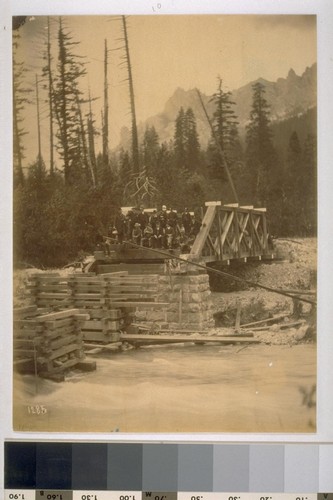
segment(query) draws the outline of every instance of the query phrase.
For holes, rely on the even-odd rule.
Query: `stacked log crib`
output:
[[[25,373],[31,372],[45,378],[51,378],[58,381],[64,380],[64,375],[67,370],[74,367],[83,370],[94,370],[97,364],[84,362],[85,355],[81,327],[83,323],[90,316],[81,313],[79,309],[69,309],[58,312],[45,313],[36,306],[14,309],[14,365],[18,371]]]

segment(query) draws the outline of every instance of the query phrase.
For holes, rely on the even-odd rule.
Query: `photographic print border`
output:
[[[333,29],[331,4],[326,1],[312,2],[293,1],[277,2],[267,1],[263,9],[263,3],[238,1],[229,2],[226,6],[221,2],[209,2],[209,6],[201,2],[193,2],[190,7],[184,2],[178,2],[176,7],[173,2],[133,2],[120,6],[116,2],[104,1],[97,4],[89,1],[81,2],[80,8],[69,7],[66,1],[60,1],[51,5],[34,0],[28,3],[21,1],[4,2],[1,7],[2,20],[1,47],[1,95],[1,175],[0,220],[2,236],[0,246],[0,276],[2,285],[0,310],[2,329],[4,338],[1,347],[1,392],[3,400],[1,406],[1,441],[8,439],[54,439],[97,440],[120,441],[207,442],[333,442],[333,397],[332,393],[333,379],[333,366],[332,297],[333,293],[331,284],[333,275],[331,252],[333,240],[333,232],[330,216],[332,209],[331,195],[333,185],[332,152],[332,125],[333,121],[331,91],[333,81],[332,74],[332,65]],[[11,214],[12,172],[8,166],[12,164],[11,91],[11,15],[119,14],[121,13],[158,15],[191,13],[196,14],[235,14],[239,13],[266,14],[317,14],[318,42],[318,224],[318,333],[317,375],[318,379],[317,404],[317,432],[309,435],[287,434],[181,434],[108,434],[28,433],[13,432],[12,427],[12,367],[10,354],[12,350],[11,327],[12,319],[12,218]]]

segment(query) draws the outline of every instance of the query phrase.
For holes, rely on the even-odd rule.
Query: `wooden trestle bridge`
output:
[[[266,208],[255,208],[252,206],[239,206],[239,204],[230,204],[224,205],[219,201],[211,201],[205,203],[206,209],[199,232],[197,235],[190,252],[189,260],[200,260],[204,262],[223,262],[227,264],[232,260],[241,260],[245,262],[248,260],[255,260],[274,259],[274,254],[270,236],[267,229]]]
[[[247,262],[253,260],[270,260],[274,258],[273,246],[267,229],[266,208],[255,208],[251,206],[240,206],[236,203],[223,205],[221,201],[209,201],[205,203],[206,209],[198,232],[189,252],[187,259],[192,262],[229,264],[233,261]],[[96,251],[94,255],[98,270],[97,272],[109,272],[122,269],[121,264],[136,264],[142,267],[142,264],[146,264],[145,268],[163,261],[173,256],[178,258],[181,253],[179,249],[158,250],[139,246],[126,241],[122,244],[111,242],[109,256],[102,251]]]

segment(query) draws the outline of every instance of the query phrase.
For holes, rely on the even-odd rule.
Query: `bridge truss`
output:
[[[232,260],[240,260],[244,262],[251,260],[273,259],[274,255],[267,228],[266,212],[266,208],[255,208],[252,206],[239,206],[239,204],[232,204],[224,205],[219,201],[210,201],[205,203],[206,209],[199,232],[197,235],[190,252],[190,260],[200,259],[201,261],[210,262],[221,261],[227,264]]]

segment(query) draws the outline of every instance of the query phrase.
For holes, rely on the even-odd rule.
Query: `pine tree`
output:
[[[251,173],[253,184],[252,190],[254,201],[265,205],[267,202],[270,185],[274,171],[274,165],[276,161],[276,156],[272,140],[272,134],[270,128],[270,118],[269,105],[265,97],[265,88],[259,81],[252,86],[253,92],[253,97],[252,108],[250,114],[250,121],[247,126],[246,139],[246,156],[247,166]]]
[[[196,124],[195,116],[192,108],[188,108],[185,114],[184,119],[185,146],[185,169],[189,172],[193,172],[197,170],[199,166],[200,162],[200,147]]]
[[[294,193],[299,201],[299,194],[300,188],[302,184],[302,177],[304,173],[303,168],[302,154],[302,150],[301,146],[297,132],[294,131],[291,135],[289,139],[287,154],[287,170],[285,175],[287,186],[287,190]]]
[[[186,145],[185,128],[185,113],[183,107],[181,107],[176,118],[175,124],[174,141],[174,149],[175,163],[178,168],[184,168],[186,161],[186,148],[185,143]]]
[[[225,173],[223,169],[223,162],[221,158],[220,149],[224,152],[225,158],[231,168],[233,163],[241,158],[241,148],[239,139],[237,126],[238,124],[237,117],[234,111],[235,102],[231,100],[233,93],[223,91],[221,78],[218,78],[218,90],[213,95],[210,101],[214,103],[215,109],[213,116],[212,124],[214,131],[207,150],[208,162],[213,177],[226,179]],[[216,143],[217,139],[218,145]]]
[[[29,94],[33,90],[26,86],[24,79],[26,71],[26,69],[23,62],[18,60],[18,55],[17,55],[20,37],[18,32],[16,30],[13,34],[13,152],[14,174],[14,186],[16,186],[24,183],[23,163],[24,157],[24,153],[23,138],[27,133],[23,126],[23,113],[25,105],[26,104],[30,103]]]
[[[317,141],[316,136],[309,133],[304,143],[302,161],[303,159],[303,171],[302,180],[300,184],[300,195],[303,199],[302,226],[303,235],[307,236],[316,234],[317,224]]]
[[[58,126],[58,150],[63,163],[65,182],[70,183],[81,178],[82,173],[81,168],[82,141],[79,102],[81,94],[79,87],[80,78],[86,73],[84,66],[79,56],[73,53],[73,46],[77,46],[78,42],[74,42],[68,31],[64,27],[61,17],[59,21],[58,38],[59,51],[57,68],[58,72],[56,79],[53,98]]]
[[[300,178],[302,174],[302,151],[298,136],[298,134],[294,131],[291,135],[288,143],[286,163],[281,182],[281,196],[279,201],[281,214],[280,219],[281,226],[278,233],[291,234],[293,235],[298,234],[298,230],[300,223],[300,215],[302,208],[303,201],[300,195]]]
[[[53,97],[54,91],[53,72],[53,68],[52,64],[53,60],[52,54],[51,39],[51,24],[49,16],[47,19],[47,35],[45,52],[43,58],[46,62],[42,69],[42,76],[46,78],[47,82],[44,86],[47,90],[48,97],[49,115],[49,125],[50,159],[50,174],[53,175],[54,173],[54,130],[53,132],[54,124],[54,108]]]
[[[186,113],[182,107],[181,107],[176,118],[174,138],[174,147],[175,165],[179,168],[183,168],[189,172],[194,172],[198,167],[200,163],[200,145],[197,132],[195,115],[191,107],[186,110]]]
[[[142,156],[143,166],[145,167],[147,175],[150,177],[155,177],[156,173],[158,159],[160,147],[159,146],[159,139],[158,135],[154,126],[148,126],[145,131],[142,146]]]

